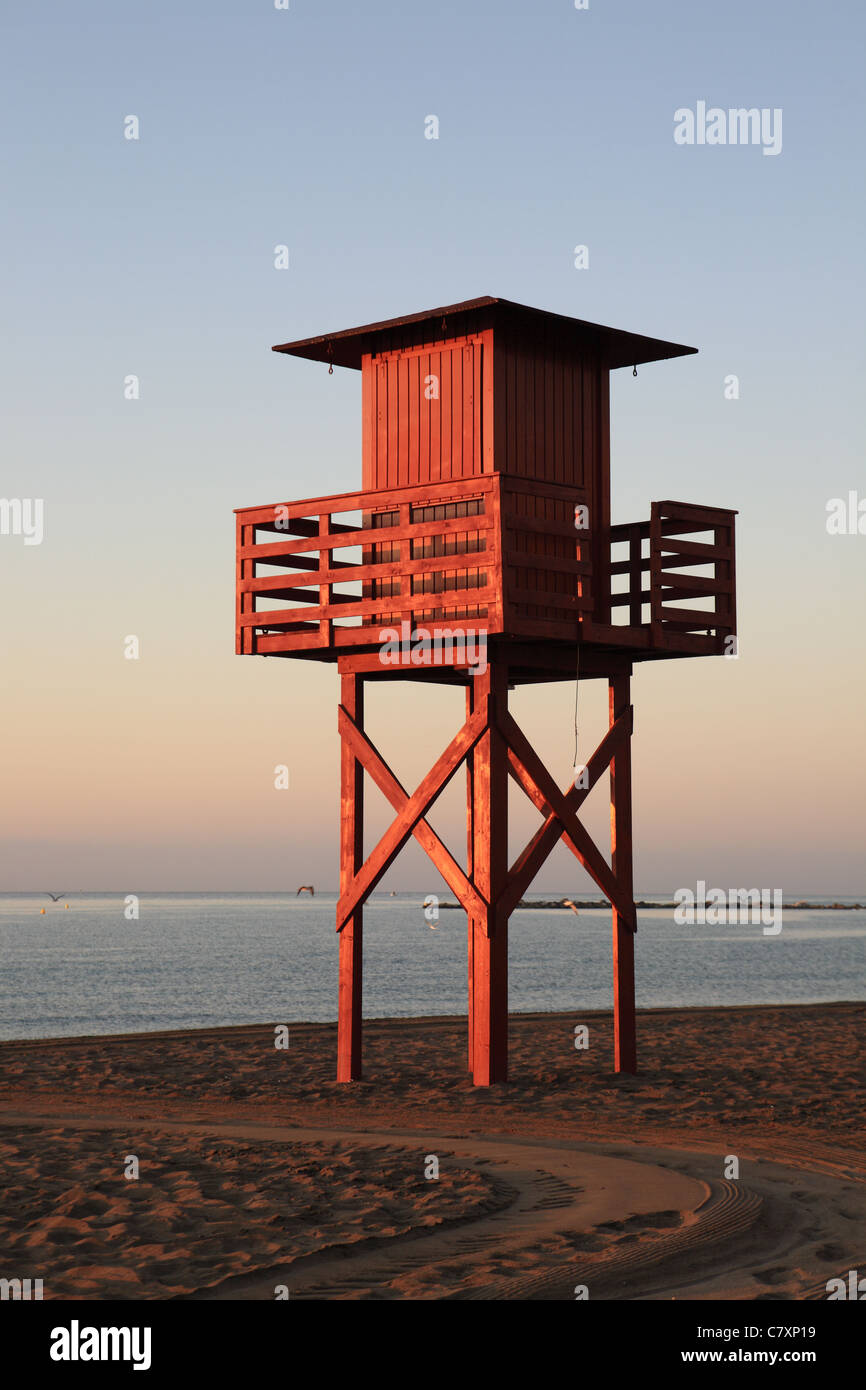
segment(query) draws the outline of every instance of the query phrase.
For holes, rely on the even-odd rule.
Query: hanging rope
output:
[[[580,642],[578,639],[576,659],[575,686],[574,717],[574,772],[576,776],[579,765],[578,759],[579,753],[579,689],[580,667]]]

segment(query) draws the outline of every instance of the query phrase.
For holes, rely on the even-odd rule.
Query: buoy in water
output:
[[[46,911],[43,907],[40,911],[40,915],[45,915],[45,911]]]

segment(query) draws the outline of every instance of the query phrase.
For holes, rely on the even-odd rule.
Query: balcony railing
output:
[[[379,644],[378,630],[407,622],[414,628],[433,622],[457,622],[465,629],[482,629],[490,636],[512,633],[577,640],[579,617],[591,608],[589,542],[575,531],[574,508],[585,500],[578,490],[491,475],[438,484],[347,494],[237,512],[237,651],[244,653],[324,652]]]
[[[722,650],[725,638],[734,631],[734,512],[669,502],[652,503],[651,521],[610,528],[610,547],[599,551],[600,537],[575,526],[576,509],[587,504],[580,489],[494,474],[439,483],[347,494],[244,510],[237,512],[237,651],[252,654],[302,654],[333,660],[341,651],[380,646],[382,629],[416,629],[438,623],[503,636],[573,643],[580,640],[646,652],[704,653]]]
[[[735,511],[668,501],[652,503],[650,521],[611,526],[611,591],[609,601],[615,625],[623,629],[621,640],[665,650],[701,653],[724,651],[727,640],[736,631],[735,541]],[[613,588],[625,576],[625,588]]]

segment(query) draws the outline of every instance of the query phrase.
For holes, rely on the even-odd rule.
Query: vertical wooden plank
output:
[[[375,473],[376,390],[377,384],[377,374],[372,362],[372,355],[367,353],[362,355],[362,486],[364,490],[370,490],[376,487]]]
[[[642,605],[640,597],[643,588],[642,555],[642,541],[640,533],[640,523],[634,523],[629,528],[629,591],[630,595],[629,610],[629,623],[634,626],[640,626],[642,619]]]
[[[407,480],[410,486],[428,479],[420,473],[421,445],[421,432],[419,398],[421,355],[414,352],[407,360],[408,386],[408,443]]]
[[[452,456],[452,429],[451,424],[452,402],[452,353],[446,347],[441,353],[440,404],[440,479],[446,480],[454,476]]]
[[[545,354],[544,367],[545,397],[545,477],[551,482],[563,482],[559,467],[559,438],[557,438],[555,405],[553,407],[553,377],[556,369],[551,350]]]
[[[488,330],[483,335],[476,352],[476,376],[478,384],[478,398],[481,402],[479,451],[477,471],[489,474],[495,470],[497,451],[500,447],[497,437],[496,419],[495,352],[492,330]]]
[[[387,407],[387,455],[388,459],[387,486],[396,487],[400,485],[399,472],[399,394],[397,361],[390,356],[386,361],[387,390],[388,394]]]
[[[720,616],[720,622],[736,636],[736,588],[735,565],[735,535],[734,520],[732,516],[728,524],[717,526],[713,529],[713,541],[715,545],[729,548],[731,556],[730,561],[716,560],[713,567],[714,576],[727,591],[716,597],[715,606]],[[723,641],[719,646],[723,648]]]
[[[660,504],[652,501],[650,523],[650,609],[651,640],[653,645],[661,647],[663,640],[662,572],[661,544],[662,540]]]
[[[492,605],[488,604],[488,628],[491,633],[504,633],[508,631],[509,613],[506,570],[504,565],[503,548],[505,541],[502,518],[503,504],[508,498],[503,496],[506,483],[500,473],[493,481],[493,485],[485,498],[485,506],[492,516],[492,526],[487,535],[487,553],[485,569],[489,583],[495,587],[496,597]]]
[[[551,462],[548,456],[550,451],[551,439],[548,416],[547,381],[548,371],[546,342],[540,339],[536,342],[534,370],[535,380],[535,428],[530,457],[530,476],[547,481],[551,480]]]
[[[360,1079],[362,1074],[363,907],[359,906],[344,925],[339,942],[338,1030],[337,1082],[345,1082]],[[341,815],[340,892],[344,894],[363,865],[363,769],[343,739],[341,749]],[[343,706],[357,725],[363,729],[363,679],[354,673],[341,676],[341,697]]]
[[[430,448],[431,412],[432,403],[427,396],[429,385],[428,379],[431,373],[431,361],[429,351],[419,355],[418,368],[419,451],[418,474],[419,481],[428,481],[432,478]]]
[[[468,477],[476,472],[475,453],[475,411],[476,407],[475,348],[470,342],[462,350],[462,392],[463,396],[462,407],[462,477]]]
[[[451,477],[462,477],[463,473],[462,451],[463,435],[462,423],[463,403],[463,354],[461,348],[452,348],[448,354],[451,362],[451,401],[450,422],[451,444]]]
[[[595,590],[595,620],[602,623],[609,623],[611,614],[610,597],[611,590],[610,559],[611,552],[609,532],[610,528],[609,385],[609,371],[601,358],[595,358],[592,373],[592,382],[597,403],[597,429],[593,453],[585,456],[596,460],[596,466],[592,469],[593,495],[590,504],[590,524],[593,541],[592,553]]]
[[[564,451],[564,416],[562,394],[562,379],[563,367],[561,354],[558,344],[554,350],[549,366],[551,397],[550,415],[553,438],[553,456],[551,462],[551,475],[554,481],[566,484],[573,482],[573,476],[569,470]]]
[[[626,922],[614,907],[613,912],[614,1018],[614,1063],[616,1072],[637,1073],[634,968],[634,909],[632,905],[632,923]],[[611,869],[626,897],[633,903],[631,756],[631,735],[610,763]],[[609,678],[609,723],[611,728],[619,717],[628,711],[630,703],[630,675],[622,674]]]
[[[476,885],[489,906],[483,918],[475,921],[473,948],[473,1029],[474,1039],[473,1084],[485,1086],[507,1080],[508,1022],[508,995],[507,991],[508,919],[495,905],[507,878],[507,826],[508,780],[506,747],[498,728],[498,720],[507,708],[507,667],[497,662],[489,664],[485,673],[474,678],[476,700],[488,703],[488,728],[474,751],[474,789],[475,793],[473,866]]]
[[[520,473],[520,462],[519,458],[521,421],[520,377],[517,353],[514,343],[510,340],[508,351],[509,392],[506,406],[508,422],[508,471],[518,477]]]
[[[244,524],[242,516],[238,513],[236,522],[236,654],[253,654],[255,649],[255,636],[253,627],[242,625],[241,618],[255,610],[255,594],[241,592],[241,583],[255,577],[255,561],[242,559],[241,548],[253,544],[255,540],[255,528]]]
[[[388,412],[387,389],[388,384],[387,363],[380,359],[375,365],[377,384],[376,410],[377,416],[375,482],[374,487],[379,488],[391,486],[388,461]]]
[[[573,363],[565,357],[561,363],[562,419],[562,430],[563,480],[568,483],[574,483],[583,487],[584,481],[581,456],[574,443],[573,378]]]
[[[525,343],[521,341],[519,357],[519,367],[521,379],[521,394],[522,400],[521,419],[519,423],[520,455],[520,464],[519,471],[522,477],[532,477],[532,440],[535,426],[534,409],[534,364],[531,354],[527,351]]]
[[[584,451],[583,428],[583,364],[579,358],[572,363],[571,376],[571,404],[573,449],[581,460],[581,470],[586,485],[590,493],[590,525],[594,528],[595,522],[594,460],[589,459]]]
[[[333,624],[330,618],[320,619],[319,628],[320,643],[331,646],[333,638]],[[319,583],[319,603],[322,608],[330,608],[332,601],[333,587],[330,583]],[[331,534],[331,513],[324,513],[319,516],[319,535],[323,543]],[[330,567],[331,561],[331,552],[325,544],[321,544],[319,552],[318,565],[320,573],[327,571]]]
[[[409,359],[401,354],[396,360],[397,400],[397,433],[396,437],[397,455],[397,476],[398,486],[406,486],[409,482],[409,448],[410,426],[409,393]]]
[[[411,537],[411,516],[412,510],[410,502],[400,502],[399,507],[399,520],[401,535],[398,543],[400,561],[404,563],[413,558],[413,545]],[[398,579],[399,588],[401,597],[411,596],[412,588],[412,575],[404,572]],[[414,630],[416,621],[421,621],[410,609],[404,609],[400,614],[400,622],[408,621],[410,632]],[[391,556],[395,558],[393,546]],[[393,585],[391,592],[395,592]]]
[[[442,352],[430,353],[430,373],[435,375],[437,387],[436,396],[427,403],[430,413],[430,479],[435,482],[440,481],[443,475],[442,468],[441,435],[442,405],[441,397],[442,383]]]
[[[723,568],[723,573],[725,573],[730,584],[730,592],[728,602],[728,615],[732,633],[736,636],[737,632],[736,591],[736,536],[735,532],[736,520],[732,514],[727,530],[727,543],[730,548],[731,556],[730,560]]]

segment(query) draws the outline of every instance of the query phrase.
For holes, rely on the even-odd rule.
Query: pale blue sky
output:
[[[699,356],[617,374],[612,397],[613,519],[642,519],[654,497],[738,507],[741,661],[673,663],[638,676],[637,887],[663,891],[702,877],[809,892],[863,889],[864,537],[827,537],[825,501],[866,485],[863,457],[863,8],[857,3],[602,3],[390,3],[211,3],[22,5],[4,19],[2,111],[4,496],[44,497],[47,535],[39,548],[0,537],[4,598],[4,763],[15,791],[4,807],[8,854],[0,887],[38,887],[47,862],[74,865],[88,887],[280,887],[298,859],[336,882],[335,673],[232,656],[233,507],[351,489],[360,482],[360,376],[271,355],[270,344],[488,293],[699,347]],[[783,152],[772,159],[755,147],[683,148],[673,143],[674,110],[699,102],[783,109]],[[569,746],[570,693],[520,695],[550,761]],[[439,751],[454,723],[421,696],[422,728],[390,733],[421,766]],[[275,816],[269,768],[297,761],[297,789]],[[141,634],[143,658],[134,671],[118,655],[125,633]],[[539,885],[578,882],[567,859],[557,859]],[[428,888],[412,856],[397,883]],[[141,401],[124,401],[123,378],[140,375]],[[723,400],[725,374],[740,376],[740,401]],[[290,246],[290,270],[273,269],[273,247]],[[589,245],[590,270],[573,269],[575,244]],[[122,138],[126,115],[139,116],[140,141]],[[440,140],[424,139],[424,116],[439,116]]]

